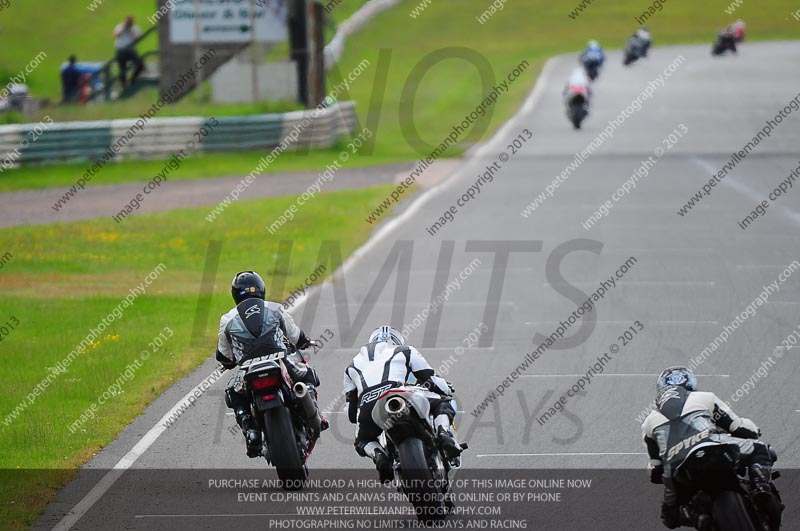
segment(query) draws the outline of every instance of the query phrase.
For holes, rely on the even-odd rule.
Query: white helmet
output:
[[[388,325],[384,325],[375,329],[369,336],[369,343],[378,342],[385,342],[393,344],[397,346],[403,346],[405,343],[403,336],[399,331]]]

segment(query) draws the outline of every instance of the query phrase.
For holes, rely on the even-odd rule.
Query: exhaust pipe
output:
[[[386,412],[393,416],[397,416],[406,414],[408,410],[407,402],[403,399],[395,396],[388,399],[385,404],[385,408]]]
[[[296,382],[293,387],[293,391],[300,402],[303,410],[313,429],[318,433],[321,431],[321,418],[317,407],[309,392],[309,388],[304,382]]]

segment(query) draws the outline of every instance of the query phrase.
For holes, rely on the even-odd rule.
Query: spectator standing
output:
[[[134,70],[130,80],[130,85],[133,85],[144,67],[143,61],[136,51],[135,46],[135,42],[142,36],[139,27],[134,25],[134,20],[132,16],[128,16],[125,21],[117,25],[114,30],[116,57],[119,66],[121,81],[124,89],[128,87],[127,78],[127,63],[131,61],[134,65]]]
[[[76,57],[74,54],[69,56],[68,63],[61,71],[62,91],[62,103],[74,103],[78,100],[81,77],[81,73],[76,65]]]

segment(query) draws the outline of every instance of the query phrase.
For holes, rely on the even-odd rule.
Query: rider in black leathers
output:
[[[279,303],[265,301],[266,287],[262,278],[254,271],[242,271],[233,278],[231,292],[237,306],[221,317],[216,358],[226,369],[234,369],[247,359],[289,349],[289,342],[298,349],[308,348],[312,343]],[[238,370],[235,376],[230,380],[226,389],[226,403],[234,412],[237,424],[241,427],[247,444],[247,455],[252,458],[260,455],[262,445],[261,434],[251,412],[249,398],[244,391],[243,370]],[[320,383],[315,371],[298,352],[284,357],[283,362],[293,382],[304,382],[309,386],[312,398],[316,401],[316,388]],[[259,318],[257,330],[251,331],[248,325],[256,314]],[[328,427],[327,419],[322,419],[322,430]]]
[[[697,391],[697,379],[692,371],[685,367],[670,367],[663,371],[657,381],[656,409],[651,412],[642,425],[644,440],[650,459],[651,482],[664,484],[665,489],[662,507],[662,523],[671,530],[681,526],[679,513],[680,499],[672,479],[672,470],[701,445],[732,444],[738,446],[743,463],[748,467],[750,481],[759,509],[770,518],[774,529],[778,529],[781,516],[780,502],[772,494],[771,475],[772,457],[768,446],[759,440],[760,430],[751,420],[737,416],[728,406],[713,393]]]

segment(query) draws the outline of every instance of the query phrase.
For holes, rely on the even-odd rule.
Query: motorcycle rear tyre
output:
[[[398,448],[400,467],[400,474],[403,491],[414,507],[418,520],[425,522],[444,519],[448,512],[445,501],[445,492],[434,484],[434,477],[428,465],[422,440],[415,438],[407,438],[401,442]]]
[[[265,423],[269,444],[271,461],[275,468],[285,490],[301,490],[307,477],[307,470],[302,461],[296,439],[289,411],[286,407],[276,407],[265,412]]]
[[[721,531],[756,531],[756,527],[753,524],[746,508],[741,494],[733,491],[723,491],[714,501],[712,509],[712,515],[716,530]]]

